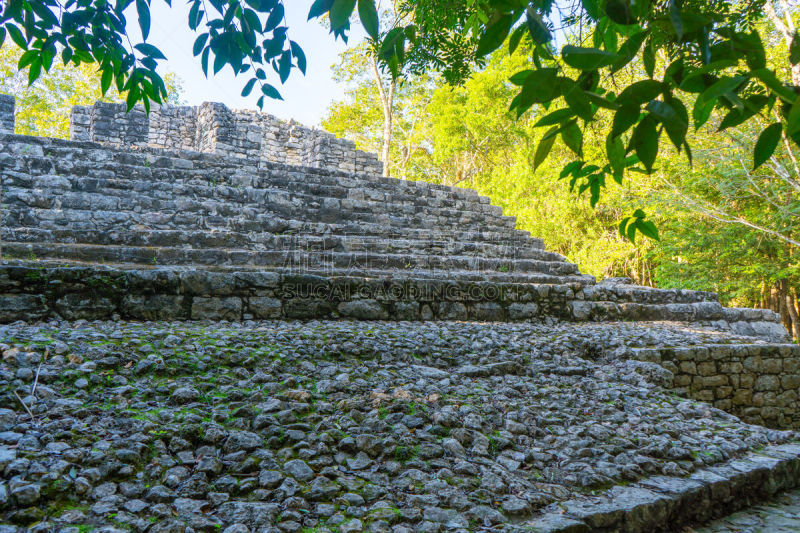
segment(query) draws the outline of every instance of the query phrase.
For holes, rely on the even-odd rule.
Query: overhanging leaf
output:
[[[781,123],[774,123],[763,130],[759,136],[754,149],[754,170],[760,166],[770,158],[776,149],[781,137],[782,127]]]
[[[562,57],[565,63],[577,69],[586,71],[593,70],[610,65],[620,58],[618,55],[596,48],[577,47],[572,45],[567,45],[562,48]]]

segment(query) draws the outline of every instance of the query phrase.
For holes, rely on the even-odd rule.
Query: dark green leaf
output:
[[[648,172],[651,172],[658,152],[658,134],[656,126],[656,121],[651,115],[647,115],[640,122],[635,129],[631,139],[631,143],[638,157],[645,167]]]
[[[516,73],[512,75],[509,79],[512,83],[518,86],[524,85],[525,81],[528,77],[535,70],[524,70]]]
[[[625,25],[633,24],[636,20],[631,10],[631,5],[630,0],[607,0],[605,7],[605,12],[609,19],[618,24]]]
[[[548,130],[540,141],[537,147],[534,158],[533,170],[535,171],[547,157],[551,150],[556,138],[555,132],[557,132],[559,127],[555,126]]]
[[[509,55],[513,55],[526,32],[526,25],[518,25],[511,34],[509,38]]]
[[[684,31],[684,27],[683,22],[681,17],[681,13],[676,0],[669,0],[669,13],[670,21],[677,37],[677,40],[680,41],[683,39]]]
[[[315,0],[310,9],[308,16],[308,20],[319,17],[330,11],[333,5],[334,0]]]
[[[581,0],[581,4],[586,12],[592,20],[598,20],[601,14],[598,0]]]
[[[529,6],[526,12],[526,26],[533,42],[537,44],[544,44],[549,42],[552,40],[552,36],[549,28],[548,28],[541,15]]]
[[[642,54],[642,62],[648,77],[652,79],[653,75],[655,66],[655,52],[654,47],[651,40],[648,40],[643,49]]]
[[[759,136],[754,149],[754,170],[760,166],[770,158],[776,149],[781,137],[782,127],[780,123],[774,123],[763,130]]]
[[[133,47],[140,52],[155,59],[166,59],[160,50],[154,46],[148,43],[139,43]]]
[[[304,74],[306,73],[306,58],[304,53],[301,47],[294,41],[290,41],[290,45],[292,53],[295,58],[298,69]]]
[[[379,38],[379,24],[378,15],[375,4],[375,0],[358,0],[358,11],[361,22],[365,29],[368,35],[377,41]]]
[[[625,149],[622,141],[618,136],[616,137],[609,135],[606,139],[606,151],[610,165],[615,175],[622,175],[625,168]]]
[[[567,147],[580,157],[582,155],[583,135],[581,130],[576,121],[571,121],[561,128],[561,137]]]
[[[671,141],[679,151],[684,143],[688,127],[688,114],[682,103],[676,99],[671,99],[669,103],[656,100],[651,101],[645,108],[662,123]]]
[[[257,78],[251,78],[245,86],[241,94],[242,97],[247,97],[252,91],[257,80]]]
[[[14,42],[18,46],[24,50],[28,49],[27,41],[20,30],[14,24],[8,24],[5,26],[10,36]]]
[[[141,31],[143,40],[146,40],[149,35],[150,27],[150,10],[148,5],[145,0],[136,0],[136,7]]]
[[[656,226],[653,222],[639,219],[635,223],[637,230],[646,237],[655,240],[660,240]]]
[[[279,67],[278,71],[281,82],[284,83],[288,80],[291,70],[292,63],[291,62],[291,53],[288,49],[281,54],[279,61]]]
[[[542,118],[534,124],[534,127],[544,126],[558,124],[574,116],[574,112],[568,108],[564,108],[552,112]]]
[[[797,65],[800,61],[800,35],[796,30],[791,41],[790,50],[790,61],[792,65]]]
[[[109,66],[103,70],[101,77],[101,89],[102,95],[105,95],[110,87],[112,81],[113,73],[113,69]]]
[[[721,96],[734,91],[747,80],[742,76],[734,76],[732,77],[725,77],[718,80],[699,95],[698,100],[703,100],[706,102],[712,101]]]
[[[196,56],[202,52],[209,35],[208,33],[204,33],[199,35],[195,41],[193,47],[193,54]]]
[[[593,116],[591,104],[584,92],[573,82],[567,78],[561,78],[563,96],[571,111],[578,116],[586,121],[591,120]]]
[[[282,100],[283,99],[279,92],[276,88],[269,84],[266,83],[262,85],[262,93],[266,96],[270,98]]]
[[[281,3],[277,3],[273,8],[268,17],[263,29],[263,32],[269,32],[274,30],[281,22],[284,18],[285,12],[283,5]]]
[[[618,55],[595,48],[586,48],[567,45],[562,48],[562,57],[565,63],[575,68],[586,71],[593,70],[610,65],[618,59]]]
[[[477,48],[475,53],[477,57],[482,57],[490,53],[500,47],[505,40],[510,30],[512,19],[511,15],[503,15],[498,17],[495,21],[488,23],[478,42]]]
[[[698,129],[707,122],[715,106],[716,100],[706,101],[698,98],[695,102],[692,113],[695,127],[695,129]]]
[[[641,112],[639,105],[632,105],[628,104],[620,107],[616,112],[614,116],[611,133],[610,134],[611,137],[617,137],[629,129],[634,124],[638,121]]]
[[[615,72],[619,70],[629,63],[638,53],[644,40],[648,36],[648,31],[641,31],[628,38],[618,50],[619,59],[614,62],[611,68],[611,72]]]
[[[334,0],[334,1],[329,13],[331,27],[333,30],[342,28],[347,24],[356,6],[356,0]]]
[[[657,98],[662,92],[664,88],[664,83],[654,80],[643,80],[632,84],[625,88],[619,95],[616,100],[620,105],[625,106],[635,105],[638,106]]]

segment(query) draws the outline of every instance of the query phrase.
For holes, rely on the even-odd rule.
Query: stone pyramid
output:
[[[800,349],[790,341],[778,315],[768,310],[724,308],[712,292],[642,288],[625,279],[597,281],[517,227],[515,219],[472,190],[379,177],[379,159],[330,134],[260,113],[228,110],[223,104],[156,108],[149,114],[105,102],[72,110],[71,141],[13,135],[13,99],[0,95],[0,185],[2,189],[0,288],[0,396],[10,404],[0,409],[0,443],[37,453],[76,455],[38,430],[35,418],[73,421],[86,414],[81,398],[116,403],[128,428],[153,428],[126,413],[166,405],[189,405],[163,420],[172,429],[175,416],[186,417],[207,433],[159,444],[163,459],[204,470],[185,480],[180,472],[152,490],[135,492],[129,480],[144,452],[118,447],[141,434],[115,433],[93,457],[99,461],[115,449],[114,469],[94,490],[91,523],[104,524],[103,512],[125,517],[136,531],[163,531],[140,519],[150,504],[164,506],[164,531],[212,530],[229,525],[237,531],[358,531],[368,523],[374,531],[659,531],[716,516],[800,484],[800,447],[790,430],[800,428]],[[16,453],[0,450],[0,516],[22,525],[44,518],[41,501],[62,501]],[[233,403],[205,418],[196,414],[223,400],[191,387],[210,363],[247,384],[258,408],[249,405],[242,390],[223,387]],[[63,386],[57,370],[43,370],[47,398],[33,396],[29,422],[13,411],[11,389],[34,379],[53,352],[71,381]],[[309,419],[369,420],[378,437],[356,426],[350,439],[302,421],[315,400],[323,407]],[[439,482],[479,474],[509,483],[462,493]],[[197,494],[186,484],[199,477],[231,485],[225,498],[207,488]],[[660,424],[626,434],[645,406],[662,415]],[[390,430],[380,415],[405,429],[399,447],[383,448]],[[252,475],[259,463],[231,466],[252,451],[274,466]],[[520,406],[520,411],[476,415],[493,406],[495,397]],[[338,453],[317,457],[304,439],[307,433]],[[609,439],[594,464],[580,462],[596,453],[581,443]],[[440,387],[463,396],[455,407],[441,403]],[[312,368],[325,376],[302,390],[286,388],[304,382]],[[264,345],[295,357],[288,372],[281,357],[263,351]],[[109,397],[97,392],[101,369],[109,382]],[[171,390],[159,376],[186,373]],[[305,517],[290,506],[322,502]],[[436,494],[440,488],[455,499],[446,510]],[[209,326],[221,340],[200,346]],[[351,512],[334,526],[328,510]],[[355,494],[370,470],[370,493]],[[684,450],[657,436],[662,427]],[[391,494],[377,486],[389,480],[398,484]],[[142,336],[169,357],[159,360]],[[297,437],[293,448],[269,451]],[[210,449],[221,461],[202,460]],[[56,427],[57,439],[75,439]],[[415,413],[416,402],[434,415]],[[128,499],[120,510],[118,488]],[[234,477],[246,475],[247,491]],[[128,398],[141,386],[144,398]]]

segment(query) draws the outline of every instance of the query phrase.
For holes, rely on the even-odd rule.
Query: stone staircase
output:
[[[72,141],[13,135],[13,103],[0,95],[0,319],[12,345],[25,330],[34,344],[55,324],[69,332],[75,324],[58,320],[122,320],[122,329],[150,328],[134,321],[209,320],[232,330],[252,331],[252,345],[263,345],[265,323],[298,330],[284,339],[287,347],[319,328],[330,329],[313,346],[343,352],[363,348],[373,357],[396,357],[402,371],[365,373],[369,380],[391,376],[435,390],[453,376],[466,380],[456,388],[466,402],[488,407],[493,401],[473,398],[475,379],[483,380],[491,394],[521,395],[525,402],[542,393],[530,413],[540,413],[554,395],[575,394],[565,405],[586,418],[605,408],[608,417],[566,434],[562,423],[555,418],[547,438],[536,423],[529,427],[511,419],[496,432],[512,447],[520,431],[531,453],[504,455],[500,476],[531,475],[527,485],[543,488],[539,470],[519,470],[520,460],[555,469],[589,456],[583,448],[564,464],[551,462],[538,446],[595,434],[618,440],[632,425],[648,424],[643,403],[629,410],[622,392],[610,401],[602,395],[614,386],[647,400],[653,393],[677,429],[685,418],[700,420],[686,442],[697,446],[719,438],[706,432],[705,422],[714,418],[718,433],[736,427],[735,451],[741,459],[683,480],[648,478],[628,487],[616,486],[604,496],[563,493],[529,525],[541,531],[666,531],[667,515],[678,523],[701,520],[800,484],[800,448],[792,444],[756,450],[766,442],[790,442],[791,434],[753,427],[800,428],[800,348],[791,344],[779,316],[769,310],[724,308],[712,292],[642,288],[623,278],[597,282],[560,255],[544,250],[543,241],[515,228],[516,220],[472,190],[378,177],[375,158],[325,133],[251,113],[234,113],[217,104],[125,115],[113,104],[75,110]],[[69,363],[94,379],[98,365],[147,380],[146,364],[157,355],[143,350],[140,363],[99,355],[87,364]],[[402,339],[378,350],[352,342],[337,329],[371,330],[373,325],[395,336],[403,328]],[[452,358],[450,346],[442,353],[428,352],[450,329],[472,331],[457,348],[465,353],[452,368],[434,369]],[[183,332],[168,339],[204,338],[206,323],[174,322],[157,325]],[[35,364],[40,358],[0,343],[5,358]],[[690,463],[686,453],[659,446],[646,452]],[[429,366],[408,365],[405,355],[393,351],[407,346]],[[391,323],[285,321],[285,319],[340,319],[396,321]],[[33,379],[33,372],[21,367],[14,373],[0,373],[1,379]],[[307,371],[307,364],[279,384],[288,387]],[[204,360],[189,368],[182,359],[171,371],[194,372]],[[363,436],[341,449],[349,453],[368,440]],[[350,402],[342,388],[343,401],[323,404],[344,409]],[[87,327],[117,329],[116,323],[96,322]],[[46,370],[42,380],[58,381],[59,372]],[[229,361],[239,371],[249,367],[234,356]],[[139,390],[109,376],[118,389]],[[409,442],[434,436],[421,429]],[[643,431],[643,438],[660,433],[656,426]],[[599,424],[618,424],[619,432],[602,429]],[[470,451],[469,457],[491,455],[487,438],[486,454]],[[670,429],[669,439],[680,440],[680,430]],[[377,382],[357,394],[376,393]],[[738,446],[748,433],[760,438]],[[597,396],[582,409],[574,403]],[[273,322],[224,323],[279,318]],[[116,337],[122,350],[135,348]],[[686,506],[714,512],[689,513]],[[22,494],[25,486],[15,482],[13,490]],[[307,391],[291,390],[293,400]],[[101,348],[83,347],[91,355]]]
[[[772,312],[723,309],[711,293],[659,290],[615,284],[598,285],[560,255],[544,250],[542,241],[515,229],[515,220],[471,190],[323,169],[264,163],[218,154],[167,151],[155,148],[127,148],[50,139],[3,136],[1,161],[3,194],[2,235],[7,283],[3,320],[42,318],[53,315],[93,318],[116,314],[129,318],[239,318],[347,316],[361,318],[520,320],[544,316],[573,319],[618,318],[694,320],[768,337],[785,336]],[[269,287],[225,281],[226,276],[242,280],[244,273],[276,276]],[[308,282],[314,275],[313,286],[328,288],[317,297],[297,296]],[[170,277],[172,285],[146,286],[152,276]],[[420,284],[431,294],[410,294],[407,286]],[[391,285],[381,298],[373,294],[378,285]],[[202,287],[181,280],[207,277]]]

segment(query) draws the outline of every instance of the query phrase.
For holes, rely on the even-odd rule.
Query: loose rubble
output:
[[[0,325],[0,524],[0,532],[33,531],[83,532],[97,526],[105,531],[348,532],[373,531],[524,531],[547,505],[596,494],[654,476],[683,477],[767,446],[797,440],[797,434],[745,424],[734,416],[660,388],[658,373],[642,362],[615,359],[615,351],[628,347],[740,342],[738,337],[669,323],[517,324],[374,322],[77,322]]]

